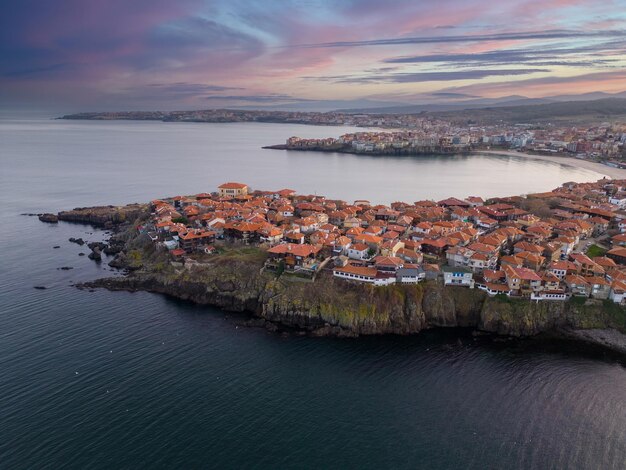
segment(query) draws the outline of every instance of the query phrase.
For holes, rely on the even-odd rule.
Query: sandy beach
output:
[[[492,155],[509,156],[527,158],[568,165],[593,171],[612,179],[626,179],[626,169],[621,169],[612,167],[596,162],[569,157],[549,155],[538,155],[512,151],[494,150],[483,150],[475,152],[478,153]]]

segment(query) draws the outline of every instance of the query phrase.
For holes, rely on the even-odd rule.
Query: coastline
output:
[[[101,261],[103,255],[116,255],[107,265],[125,271],[126,276],[98,280],[81,284],[82,288],[153,292],[233,312],[244,312],[251,315],[250,326],[261,325],[275,332],[280,329],[295,330],[313,336],[355,337],[373,335],[409,335],[437,327],[471,327],[479,334],[485,332],[505,337],[532,337],[544,333],[552,333],[585,342],[595,343],[623,353],[626,349],[626,326],[623,308],[607,298],[574,298],[562,300],[533,301],[530,296],[488,296],[484,290],[446,283],[444,274],[414,282],[401,281],[379,285],[341,280],[335,271],[343,272],[341,268],[321,269],[331,257],[327,252],[321,259],[327,258],[312,277],[284,270],[275,268],[275,261],[283,251],[277,251],[238,240],[229,231],[222,239],[212,238],[209,252],[190,245],[188,234],[215,237],[216,233],[183,228],[172,220],[179,212],[165,199],[146,204],[83,207],[48,215],[43,222],[69,222],[90,224],[114,231],[106,243],[86,243],[91,250],[90,259]],[[210,197],[204,193],[196,198],[178,196],[171,199],[182,213],[199,214],[199,206],[207,207],[205,214],[217,213],[223,201],[216,192]],[[185,243],[172,252],[162,243],[154,243],[171,225]],[[167,211],[170,217],[158,227],[153,219]],[[239,183],[225,183],[220,189],[248,187]],[[294,190],[285,190],[295,205],[299,204]],[[261,191],[266,205],[276,199]],[[391,255],[384,255],[389,259],[401,260]],[[221,229],[235,231],[236,226]]]
[[[110,214],[102,214],[102,208],[82,208],[68,218],[62,213],[63,221],[85,223],[101,227],[108,223],[114,226],[113,232],[102,252],[116,255],[109,265],[125,272],[125,276],[104,278],[76,285],[80,289],[104,288],[111,291],[144,291],[249,315],[246,326],[263,327],[273,332],[294,331],[310,336],[351,337],[389,335],[412,335],[434,328],[472,328],[478,335],[488,333],[499,337],[530,338],[545,334],[603,347],[621,354],[626,354],[626,334],[602,301],[589,299],[585,302],[534,302],[527,300],[490,298],[482,291],[460,287],[445,287],[439,282],[431,281],[416,285],[399,285],[381,289],[373,286],[341,282],[326,273],[315,280],[316,289],[311,289],[311,283],[263,271],[263,260],[254,255],[244,255],[226,252],[202,263],[186,267],[179,263],[171,263],[166,252],[155,249],[150,240],[132,228],[148,214],[134,212],[122,223],[113,217],[117,209],[109,208]]]
[[[595,172],[602,176],[612,179],[626,179],[626,169],[615,168],[601,163],[572,157],[556,155],[542,155],[506,150],[490,150],[444,151],[433,149],[418,152],[414,151],[364,152],[355,151],[342,146],[330,147],[326,148],[320,147],[301,148],[297,147],[293,147],[283,144],[262,146],[263,149],[275,150],[306,151],[328,153],[338,153],[355,155],[360,156],[395,156],[418,157],[422,155],[447,156],[456,155],[485,155],[499,157],[518,157],[531,159],[564,165],[587,170]]]
[[[626,179],[626,170],[612,167],[596,162],[564,156],[549,155],[540,155],[521,152],[502,150],[478,150],[471,153],[474,154],[484,154],[492,156],[517,157],[526,158],[565,165],[588,170],[593,171],[612,179]]]

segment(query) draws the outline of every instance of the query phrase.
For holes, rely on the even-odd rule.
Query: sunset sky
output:
[[[598,91],[626,92],[626,0],[489,0],[386,1],[376,0],[207,1],[199,0],[6,0],[0,7],[0,108],[52,108],[65,111],[127,109],[187,109],[235,106],[302,105],[318,101],[364,100],[416,103],[514,95],[537,97]]]

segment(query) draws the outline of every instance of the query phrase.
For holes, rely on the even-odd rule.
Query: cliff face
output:
[[[230,311],[249,312],[258,317],[278,325],[305,330],[317,335],[352,336],[382,334],[409,334],[433,327],[471,327],[501,335],[518,336],[529,336],[562,328],[580,329],[607,328],[625,329],[618,311],[607,310],[602,302],[534,302],[523,300],[489,298],[481,291],[458,287],[445,287],[439,282],[428,282],[417,285],[394,285],[383,288],[337,280],[325,272],[313,282],[284,274],[278,278],[274,273],[262,272],[260,262],[230,257],[217,257],[209,263],[187,268],[175,268],[166,263],[158,261],[160,255],[140,252],[149,268],[145,267],[124,278],[105,279],[89,285],[112,289],[141,290],[161,293],[202,304],[216,306]],[[137,261],[136,251],[130,251],[129,257]]]
[[[577,299],[566,302],[533,302],[529,300],[489,297],[482,291],[458,287],[444,287],[441,282],[426,282],[416,285],[397,285],[378,287],[335,279],[329,272],[319,273],[315,281],[306,280],[284,273],[280,276],[262,269],[267,252],[254,247],[225,247],[218,255],[209,255],[190,266],[172,262],[168,254],[158,250],[146,235],[137,235],[133,226],[146,217],[145,206],[110,207],[72,210],[71,220],[106,222],[125,219],[109,242],[109,252],[118,254],[110,265],[129,270],[130,275],[87,283],[84,287],[103,287],[113,290],[139,290],[159,293],[205,305],[209,305],[236,312],[248,312],[258,319],[254,322],[273,328],[279,326],[307,331],[314,335],[352,336],[388,334],[414,334],[431,327],[468,327],[501,335],[520,337],[555,331],[577,338],[598,343],[626,353],[626,310],[607,301]]]

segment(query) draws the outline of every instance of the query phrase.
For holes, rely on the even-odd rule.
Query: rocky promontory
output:
[[[588,299],[576,299],[566,302],[550,301],[536,302],[525,299],[512,299],[505,296],[488,297],[483,291],[461,287],[444,287],[440,281],[428,281],[415,285],[396,285],[380,287],[359,283],[350,283],[334,278],[330,272],[323,272],[313,281],[262,270],[265,252],[255,247],[223,246],[217,254],[187,265],[170,261],[168,253],[158,250],[144,235],[129,237],[123,249],[112,263],[116,267],[128,269],[129,274],[123,277],[107,278],[84,284],[88,288],[103,287],[111,290],[144,291],[159,293],[203,305],[209,305],[235,312],[245,312],[275,327],[304,331],[314,336],[338,336],[349,337],[390,334],[407,335],[437,327],[470,327],[480,331],[512,337],[526,337],[549,333],[603,345],[626,353],[626,327],[624,310],[611,302]],[[612,332],[602,335],[592,333],[600,330]]]
[[[410,147],[403,147],[399,148],[391,147],[387,147],[383,149],[367,150],[360,150],[347,144],[319,145],[312,145],[304,146],[284,144],[277,144],[263,147],[263,149],[278,150],[301,151],[308,151],[328,153],[341,153],[358,155],[381,156],[439,156],[466,155],[471,153],[472,149],[468,148],[443,147],[437,146],[420,148]]]
[[[562,329],[594,329],[611,328],[624,331],[623,319],[615,309],[606,310],[606,302],[591,300],[584,302],[536,302],[489,297],[481,291],[458,287],[444,287],[441,283],[432,281],[417,285],[395,285],[382,288],[361,284],[351,284],[323,275],[316,279],[314,290],[309,282],[287,278],[278,278],[272,273],[259,273],[259,266],[245,262],[226,263],[221,260],[214,264],[191,268],[149,270],[144,267],[127,276],[100,280],[87,284],[86,287],[103,287],[113,290],[147,291],[159,293],[205,305],[215,306],[230,311],[245,312],[282,326],[304,330],[319,335],[351,336],[389,334],[413,334],[432,327],[472,327],[485,332],[517,337],[533,336],[544,332]]]
[[[57,214],[58,220],[71,222],[84,223],[104,228],[110,228],[125,222],[134,220],[145,213],[147,205],[143,204],[131,204],[123,206],[103,206],[76,208],[68,211],[62,211]]]
[[[331,271],[322,270],[314,280],[262,269],[268,254],[259,247],[223,243],[218,245],[217,253],[200,256],[188,262],[173,261],[167,250],[156,246],[146,234],[140,234],[135,228],[147,214],[145,205],[119,212],[96,207],[93,213],[87,208],[73,210],[70,220],[101,224],[104,220],[117,221],[115,233],[106,245],[90,245],[100,253],[116,254],[110,265],[126,272],[125,276],[102,279],[82,284],[81,288],[155,292],[202,305],[214,306],[229,311],[250,313],[253,325],[262,324],[271,329],[291,329],[305,332],[313,336],[334,336],[349,337],[390,334],[407,335],[438,327],[469,327],[484,332],[513,337],[527,337],[548,333],[596,344],[626,353],[626,315],[623,308],[608,301],[578,298],[566,302],[552,301],[537,302],[503,296],[489,297],[483,291],[461,287],[444,287],[441,281],[426,281],[416,285],[394,285],[383,287],[347,282],[333,277]],[[110,214],[126,214],[123,218]]]
[[[50,223],[58,223],[59,220],[57,215],[50,213],[45,213],[38,216],[38,219],[43,222]]]

